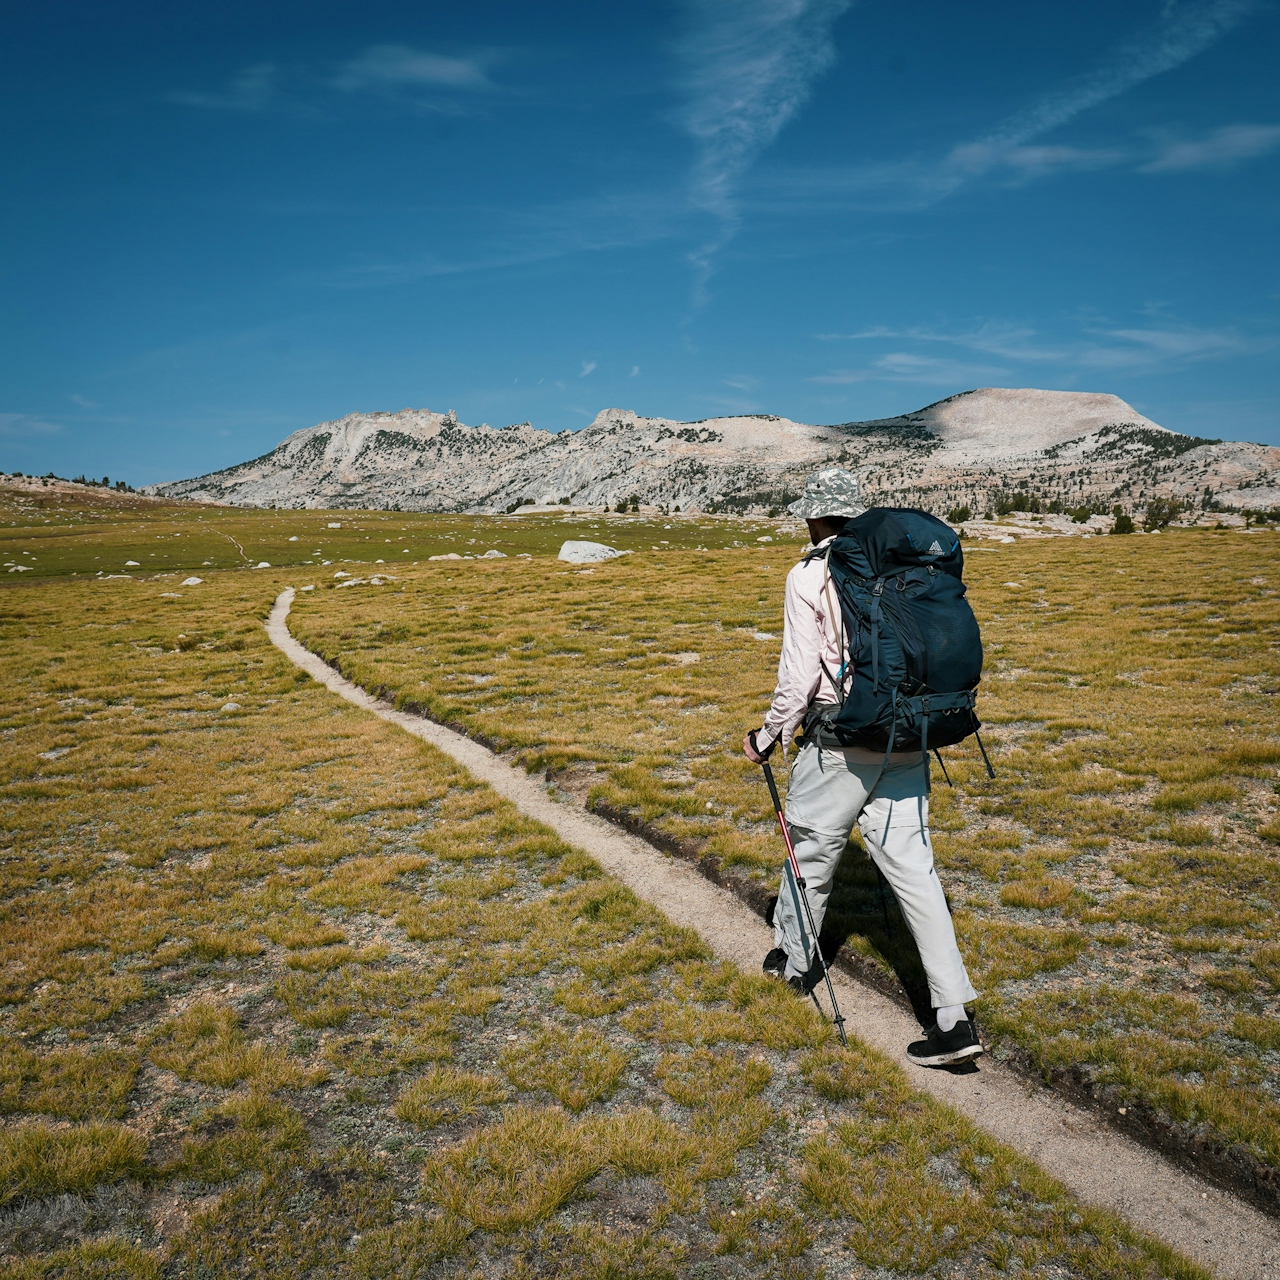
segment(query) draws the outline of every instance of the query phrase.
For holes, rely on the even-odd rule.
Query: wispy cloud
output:
[[[169,100],[187,106],[211,110],[251,113],[265,110],[277,95],[279,79],[278,70],[272,63],[259,63],[246,68],[233,78],[224,90],[217,92],[176,92],[168,95]]]
[[[496,54],[489,52],[469,57],[451,57],[398,44],[381,44],[370,47],[342,66],[332,83],[343,92],[421,89],[487,91],[496,88],[485,67],[494,61]]]
[[[72,394],[67,397],[78,406],[84,409],[95,409],[99,407],[97,403],[85,397],[78,394]]]
[[[640,367],[636,365],[632,367],[630,372],[628,376],[632,378],[637,377],[640,373]]]
[[[34,436],[45,436],[61,432],[63,428],[60,424],[50,422],[34,415],[22,413],[0,413],[0,436],[11,438],[20,438]]]
[[[973,385],[983,380],[1027,376],[1031,369],[1053,370],[1056,377],[1088,373],[1144,374],[1165,371],[1194,362],[1254,354],[1276,347],[1278,338],[1269,334],[1244,334],[1235,329],[1215,329],[1185,325],[1138,327],[1085,326],[1065,340],[1046,340],[1031,327],[988,323],[954,331],[914,327],[899,329],[878,326],[851,333],[817,335],[825,342],[885,343],[900,348],[904,343],[920,348],[952,346],[980,357],[994,357],[1000,365],[894,349],[856,368],[836,368],[810,379],[815,382],[843,384],[870,381],[914,381],[931,384]]]
[[[1010,153],[1072,120],[1076,116],[1124,93],[1149,79],[1177,68],[1209,48],[1258,7],[1258,0],[1202,0],[1198,3],[1167,4],[1159,21],[1111,50],[1095,67],[1073,78],[983,136],[953,148],[936,176],[946,190],[1005,162]]]
[[[738,222],[736,192],[743,175],[809,98],[814,80],[832,65],[836,56],[830,33],[833,22],[849,7],[851,0],[716,0],[688,0],[688,30],[676,49],[685,69],[684,84],[687,100],[679,122],[696,143],[697,154],[690,182],[690,199],[695,208],[713,216],[719,224],[715,236],[691,255],[699,273],[699,294],[709,275],[714,255],[734,236]]]
[[[1122,328],[1094,330],[1095,341],[1086,345],[1079,356],[1082,362],[1097,367],[1130,368],[1154,367],[1256,352],[1274,344],[1269,338],[1251,338],[1233,330],[1218,330],[1185,327],[1172,329]]]
[[[843,385],[872,381],[902,382],[946,386],[971,386],[1007,377],[1010,369],[951,359],[922,356],[911,352],[895,351],[880,356],[869,365],[859,368],[833,369],[825,374],[812,377],[810,382]]]
[[[1155,158],[1140,167],[1140,172],[1153,173],[1182,172],[1201,169],[1225,169],[1245,160],[1256,158],[1280,146],[1280,125],[1237,124],[1219,128],[1196,140],[1168,140]]]
[[[865,165],[769,175],[776,199],[784,203],[829,201],[840,205],[876,209],[920,209],[934,204],[982,177],[1017,183],[1061,172],[1090,170],[1130,164],[1148,173],[1194,167],[1246,158],[1276,145],[1264,131],[1270,126],[1231,126],[1197,143],[1175,144],[1153,160],[1150,144],[1095,148],[1043,144],[1039,140],[1088,111],[1199,56],[1260,7],[1261,0],[1193,0],[1189,3],[1168,3],[1158,20],[1108,51],[1092,68],[1070,79],[983,134],[957,144],[936,160],[916,157]],[[1160,163],[1165,153],[1174,158],[1168,165]]]
[[[429,278],[527,268],[569,255],[635,247],[674,237],[687,229],[687,221],[665,191],[620,189],[600,195],[530,208],[476,209],[471,212],[474,246],[469,256],[448,257],[432,252],[402,259],[364,259],[328,275],[323,283],[342,288],[390,287]]]
[[[998,163],[1013,177],[1028,180],[1060,172],[1082,172],[1112,167],[1125,161],[1131,153],[1126,148],[1081,148],[1065,146],[1042,146],[1016,146],[1000,154]]]
[[[271,61],[252,64],[235,75],[223,89],[216,91],[183,91],[167,94],[168,100],[189,107],[217,111],[247,113],[279,111],[309,115],[319,112],[322,99],[335,95],[372,94],[429,110],[457,113],[459,97],[498,90],[487,70],[501,58],[498,50],[484,50],[462,58],[390,43],[370,46],[334,68],[294,67],[287,74]]]
[[[597,361],[583,361],[581,364],[581,371],[578,377],[584,378],[590,375],[598,366]]]

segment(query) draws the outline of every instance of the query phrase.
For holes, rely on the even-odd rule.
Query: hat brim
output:
[[[820,498],[803,497],[788,505],[787,512],[794,517],[806,519],[837,518],[855,518],[865,513],[866,508],[857,504],[837,499],[824,500]]]

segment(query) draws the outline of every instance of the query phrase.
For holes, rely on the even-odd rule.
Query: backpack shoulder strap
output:
[[[831,544],[829,541],[826,545],[815,547],[803,557],[802,562],[806,564],[819,559],[826,560]]]
[[[841,664],[838,672],[834,674],[827,670],[825,663],[820,664],[838,695],[842,706],[846,695],[846,685],[851,661],[845,629],[844,614],[830,569],[830,560],[824,557],[824,577],[820,594],[824,604],[829,626],[837,627],[837,649],[841,656]]]

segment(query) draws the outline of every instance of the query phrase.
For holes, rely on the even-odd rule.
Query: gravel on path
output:
[[[1067,1186],[1080,1199],[1123,1215],[1133,1226],[1169,1244],[1221,1276],[1239,1280],[1280,1280],[1280,1222],[1146,1149],[1050,1091],[1033,1087],[997,1062],[985,1057],[976,1070],[966,1074],[908,1066],[913,1082],[951,1106]],[[752,973],[773,942],[772,930],[736,897],[706,880],[699,872],[597,816],[551,797],[540,782],[465,736],[422,717],[402,712],[347,680],[291,636],[286,625],[295,590],[289,587],[278,596],[266,625],[269,638],[295,664],[333,692],[440,749],[522,811],[593,857],[603,868],[678,924],[694,929],[719,956]],[[832,975],[850,1035],[905,1063],[905,1045],[920,1034],[918,1024],[886,997],[834,970]]]

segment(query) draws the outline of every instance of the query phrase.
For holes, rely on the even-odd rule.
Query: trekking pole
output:
[[[845,1020],[840,1012],[828,966],[821,950],[811,908],[807,898],[804,878],[801,874],[774,777],[767,758],[762,758],[761,764],[787,852],[786,870],[790,878],[793,895],[797,909],[797,917],[806,951],[806,965],[811,968],[808,953],[808,939],[805,935],[805,916],[808,920],[809,932],[813,938],[813,948],[822,966],[823,974],[832,1008],[832,1020],[843,1046],[848,1045],[844,1027]],[[755,747],[755,732],[751,736],[751,744]],[[817,1005],[816,996],[809,992]]]

